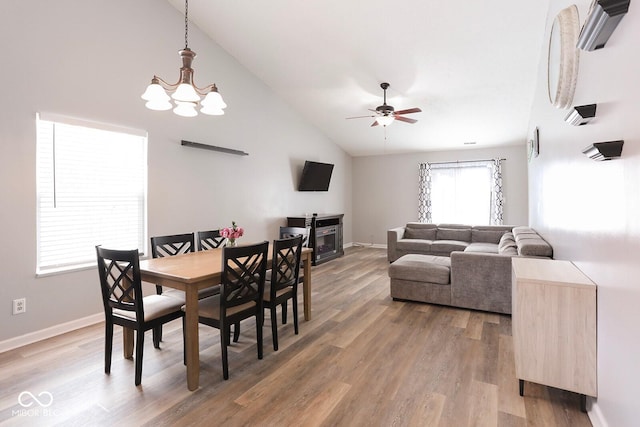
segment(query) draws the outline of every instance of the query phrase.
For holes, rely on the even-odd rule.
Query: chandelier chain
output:
[[[188,0],[185,0],[185,49],[188,49]]]

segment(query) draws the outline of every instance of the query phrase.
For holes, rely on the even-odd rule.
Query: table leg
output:
[[[199,386],[199,343],[198,320],[198,291],[195,287],[189,286],[186,291],[185,298],[185,314],[185,329],[183,332],[185,335],[186,344],[185,348],[186,354],[187,380],[188,388],[191,391],[197,390]]]
[[[130,328],[123,327],[123,351],[125,359],[130,359],[133,357],[134,343],[134,330]]]
[[[304,315],[306,321],[311,320],[311,255],[307,254],[303,260],[304,275],[303,284],[303,293]]]

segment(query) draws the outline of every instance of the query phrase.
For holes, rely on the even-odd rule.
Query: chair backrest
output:
[[[194,237],[194,233],[189,233],[185,234],[160,236],[151,237],[151,249],[153,258],[157,258],[177,255],[196,251],[195,250]]]
[[[224,244],[225,238],[220,235],[220,230],[202,231],[197,232],[197,241],[198,251],[214,249],[220,247]]]
[[[302,236],[298,233],[295,237],[282,239],[278,240],[274,240],[271,272],[270,295],[271,301],[275,301],[278,291],[290,287],[296,289],[299,277],[300,265],[302,246]]]
[[[143,297],[139,264],[139,255],[137,249],[131,250],[112,250],[96,246],[98,269],[105,313],[110,316],[114,308],[128,311],[135,312],[138,319],[144,319],[144,310],[142,300]]]
[[[302,247],[308,247],[309,241],[309,228],[303,227],[280,227],[279,238],[281,239],[293,237],[297,235],[302,235]]]
[[[257,308],[261,310],[265,282],[269,243],[265,241],[254,245],[231,247],[225,247],[223,251],[221,285],[220,299],[221,319],[223,318],[227,309],[251,302],[256,302]]]

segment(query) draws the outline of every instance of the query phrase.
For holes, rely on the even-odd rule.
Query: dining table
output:
[[[220,283],[223,264],[223,248],[217,248],[209,250],[200,251],[167,257],[140,260],[141,281],[180,290],[185,292],[185,324],[184,328],[185,340],[185,353],[187,376],[187,384],[190,391],[198,390],[199,384],[199,363],[198,298],[198,291]],[[311,320],[311,267],[313,252],[312,248],[302,247],[301,262],[304,274],[303,283],[303,294],[304,316],[306,321]],[[133,330],[124,328],[124,356],[129,359],[133,353]],[[270,266],[272,255],[272,244],[270,244],[267,265]]]

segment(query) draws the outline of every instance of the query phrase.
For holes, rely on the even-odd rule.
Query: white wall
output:
[[[140,96],[154,73],[171,82],[177,80],[181,63],[177,51],[184,47],[184,16],[165,1],[150,0],[70,1],[25,0],[0,2],[0,49],[3,58],[0,70],[3,98],[0,114],[0,220],[4,245],[0,245],[0,341],[102,312],[96,269],[36,279],[35,112],[50,112],[149,131],[149,235],[181,233],[230,225],[233,219],[246,229],[246,241],[276,238],[278,225],[285,225],[285,216],[314,212],[345,212],[345,242],[351,242],[351,158],[277,99],[270,90],[192,25],[188,44],[198,55],[194,62],[196,84],[203,86],[215,81],[229,106],[224,117],[181,118],[170,112],[147,111]],[[336,164],[329,193],[303,193],[294,191],[305,159]],[[241,157],[180,146],[182,139],[248,151],[249,156]],[[26,296],[28,313],[11,316],[11,300]]]
[[[537,86],[530,127],[540,126],[541,155],[530,164],[529,178],[530,216],[532,225],[553,245],[555,258],[571,260],[598,285],[598,397],[591,416],[595,424],[619,427],[638,425],[638,410],[637,387],[640,380],[640,258],[640,121],[640,86],[637,82],[640,71],[640,6],[632,1],[630,9],[603,49],[591,52],[581,52],[579,74],[573,105],[597,103],[597,118],[589,124],[579,127],[570,126],[562,120],[568,111],[555,109],[548,101],[546,80],[547,66],[546,45],[542,46]],[[581,149],[592,143],[619,139],[625,140],[621,159],[597,163],[583,155]],[[551,0],[547,23],[547,37],[557,12],[572,3],[567,0]],[[590,0],[578,0],[581,24],[585,21]]]
[[[504,224],[522,225],[528,223],[527,212],[527,162],[525,140],[519,146],[465,150],[359,157],[353,159],[353,242],[386,245],[386,230],[403,225],[410,221],[418,221],[418,164],[422,162],[438,162],[462,160],[479,160],[499,157],[507,159],[503,163],[503,190],[505,198],[504,217]]]

